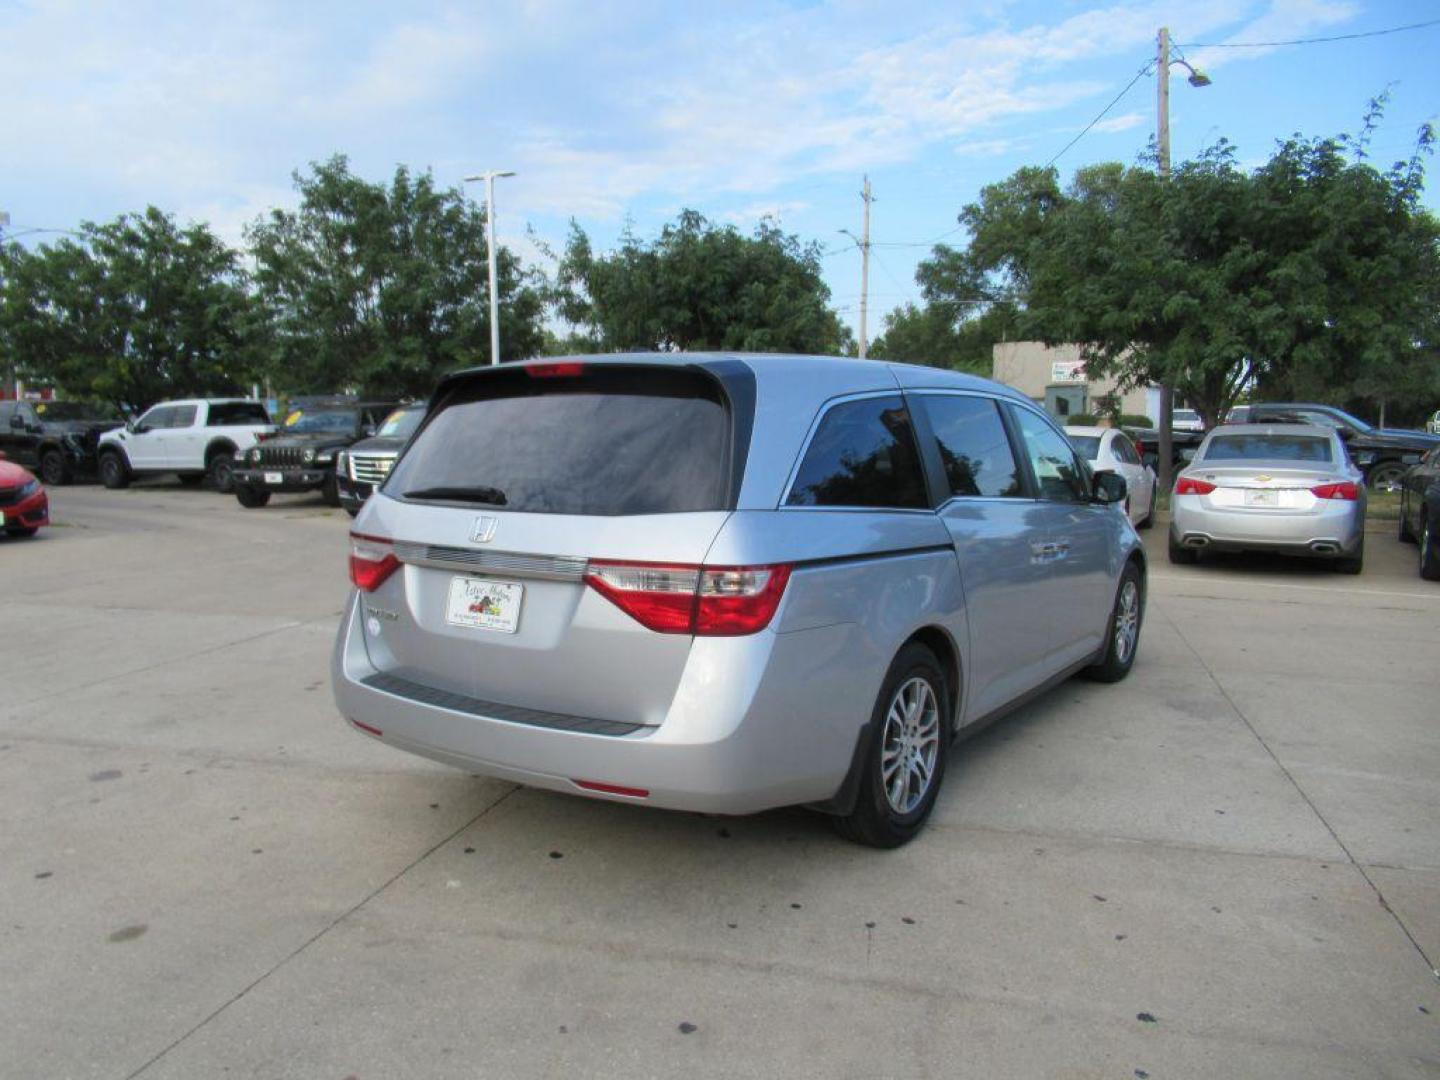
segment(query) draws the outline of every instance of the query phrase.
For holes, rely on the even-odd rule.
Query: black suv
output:
[[[1368,485],[1378,490],[1399,490],[1403,476],[1429,450],[1440,444],[1440,436],[1402,429],[1376,428],[1336,407],[1313,403],[1290,403],[1280,402],[1237,406],[1227,417],[1226,423],[1302,423],[1334,428],[1345,443],[1353,461],[1365,474]]]
[[[274,492],[291,493],[320,489],[328,506],[340,506],[335,469],[337,454],[359,440],[373,435],[384,418],[396,407],[393,403],[342,400],[310,404],[290,412],[277,434],[236,455],[233,476],[237,501],[246,508],[264,507]]]
[[[338,493],[341,504],[352,517],[356,516],[366,500],[383,482],[410,438],[426,415],[427,405],[421,402],[399,407],[386,418],[373,437],[360,441],[337,455],[336,466]]]
[[[114,410],[104,406],[72,401],[23,401],[0,401],[0,448],[10,460],[36,471],[47,486],[61,486],[80,476],[94,476],[97,471],[97,445],[99,437],[105,431],[122,426],[123,421]]]

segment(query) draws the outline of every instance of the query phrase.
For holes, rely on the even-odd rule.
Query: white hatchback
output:
[[[1093,471],[1113,471],[1122,476],[1127,484],[1126,513],[1135,528],[1149,528],[1153,523],[1157,484],[1156,472],[1149,466],[1144,464],[1136,446],[1126,433],[1114,428],[1066,426],[1065,433],[1082,457],[1086,458]]]

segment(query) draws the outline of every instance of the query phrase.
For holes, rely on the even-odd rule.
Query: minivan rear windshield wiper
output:
[[[486,486],[438,486],[411,490],[404,492],[406,498],[427,500],[429,499],[471,502],[503,506],[508,502],[505,493],[497,488]]]

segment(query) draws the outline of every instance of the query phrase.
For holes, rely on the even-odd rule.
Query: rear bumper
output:
[[[857,737],[867,719],[884,666],[853,627],[834,626],[779,635],[770,630],[743,638],[696,638],[688,668],[664,722],[616,736],[521,723],[430,703],[364,684],[377,670],[369,659],[358,594],[352,594],[332,654],[332,686],[338,710],[356,729],[401,749],[470,771],[539,788],[670,809],[723,814],[745,814],[786,805],[821,802],[835,795],[849,769]],[[579,779],[646,791],[644,798],[593,792],[576,785]],[[814,693],[817,677],[838,683],[821,695]],[[834,670],[836,653],[850,653],[850,662]]]
[[[1292,554],[1334,557],[1355,554],[1363,543],[1365,503],[1333,500],[1312,513],[1289,513],[1269,510],[1207,509],[1201,505],[1201,496],[1184,495],[1174,497],[1171,515],[1171,536],[1182,546],[1225,551],[1269,550]]]
[[[17,503],[0,507],[0,517],[5,527],[18,528],[33,528],[48,525],[48,496],[43,488],[38,492]]]
[[[233,471],[234,483],[251,488],[275,492],[300,492],[318,489],[324,485],[330,473],[326,468],[276,468],[272,469],[256,468],[238,468]],[[279,484],[266,480],[267,474],[271,476],[278,474],[281,478]]]

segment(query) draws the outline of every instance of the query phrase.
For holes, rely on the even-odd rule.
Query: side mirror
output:
[[[127,429],[133,434],[140,435],[149,432],[151,429],[149,425],[137,421],[133,421],[127,425]]]
[[[375,435],[376,429],[374,425],[366,425],[361,428],[361,438],[370,438]]]
[[[1126,497],[1128,489],[1125,479],[1116,472],[1107,470],[1093,473],[1092,501],[1104,504],[1112,504],[1122,502]]]

